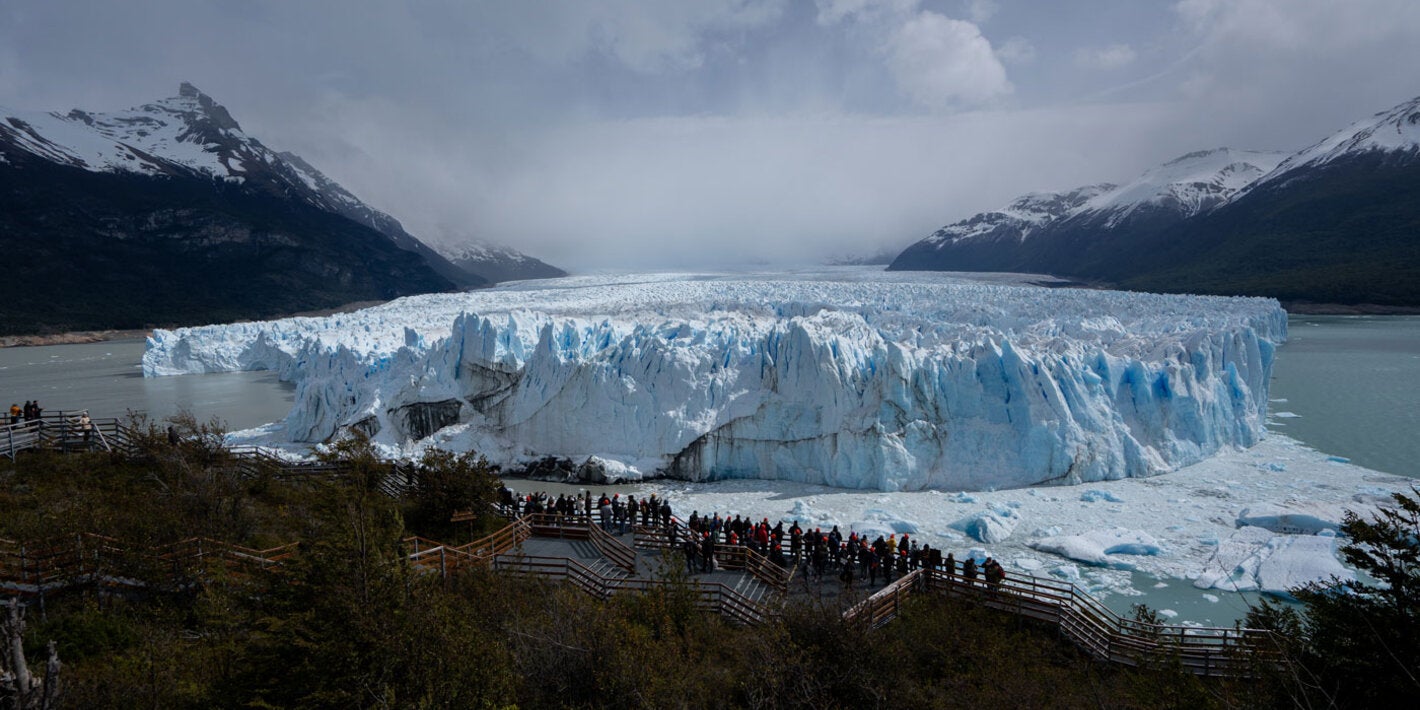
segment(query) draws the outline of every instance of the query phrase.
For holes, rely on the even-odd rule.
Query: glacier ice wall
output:
[[[1286,315],[1275,301],[994,285],[933,274],[889,274],[849,270],[805,275],[580,277],[470,293],[411,297],[354,313],[154,332],[144,358],[145,375],[269,369],[297,385],[296,402],[284,425],[292,441],[320,441],[351,425],[372,433],[378,443],[411,451],[422,445],[478,452],[507,467],[554,458],[583,473],[627,477],[663,475],[686,479],[773,478],[854,488],[974,490],[1155,475],[1201,460],[1225,447],[1254,445],[1262,434],[1274,347],[1286,337]]]

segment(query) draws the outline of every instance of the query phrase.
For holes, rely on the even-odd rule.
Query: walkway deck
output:
[[[1248,629],[1191,627],[1147,624],[1120,617],[1082,590],[1057,580],[1017,575],[994,587],[939,571],[918,570],[878,588],[859,580],[846,590],[833,573],[814,581],[742,547],[719,546],[715,572],[683,574],[685,562],[672,540],[684,540],[689,533],[677,519],[673,532],[654,527],[638,527],[623,535],[611,535],[582,517],[528,514],[488,537],[458,547],[413,537],[405,540],[408,562],[425,572],[449,575],[474,566],[565,581],[601,599],[623,593],[641,593],[687,582],[702,609],[723,615],[737,623],[754,624],[773,619],[791,599],[840,599],[846,618],[864,620],[876,628],[894,619],[905,601],[917,593],[951,596],[1056,625],[1064,635],[1099,660],[1135,665],[1168,660],[1198,675],[1249,675],[1259,662],[1273,662],[1276,643],[1269,632]],[[89,534],[41,548],[0,540],[0,589],[21,596],[34,596],[103,578],[105,583],[125,581],[105,576],[106,562],[141,558],[172,567],[175,577],[190,581],[211,563],[245,575],[279,568],[282,560],[297,552],[296,542],[268,551],[249,550],[218,541],[196,539],[160,548],[133,547],[99,535]],[[65,452],[103,448],[120,455],[132,454],[135,437],[115,419],[94,420],[97,430],[84,442],[65,415],[0,430],[0,455],[12,458],[20,451],[43,447]],[[259,451],[233,451],[239,466],[282,471],[291,476],[341,475],[332,465],[291,464]],[[381,488],[395,497],[417,477],[416,469],[396,468]]]

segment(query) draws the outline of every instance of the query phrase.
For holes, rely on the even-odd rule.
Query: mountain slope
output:
[[[398,248],[386,236],[349,220],[298,202],[214,181],[94,172],[9,154],[0,169],[0,248],[6,255],[6,297],[0,305],[0,334],[112,328],[138,328],[171,323],[196,323],[262,317],[453,288],[453,284],[432,271],[418,255]]]
[[[342,215],[334,201],[349,194],[311,186],[309,176],[243,132],[229,112],[186,83],[178,96],[118,113],[22,113],[0,110],[0,248],[12,266],[6,279],[20,295],[0,302],[0,334],[251,318],[453,288],[459,283],[436,272],[427,256],[406,249],[377,229]],[[463,273],[444,261],[448,274]]]
[[[1192,154],[1155,169],[1129,184],[1098,195],[1064,216],[1034,226],[1029,240],[940,240],[943,231],[960,230],[991,213],[957,223],[909,247],[891,264],[890,269],[1011,270],[1042,272],[1109,283],[1133,289],[1272,296],[1294,304],[1321,303],[1390,308],[1420,308],[1420,101],[1419,97],[1358,122],[1279,162],[1276,154],[1217,151]]]
[[[1232,195],[1282,161],[1282,154],[1222,149],[1194,152],[1155,168],[1124,185],[1096,184],[1064,193],[1042,193],[1023,196],[1001,211],[982,214],[946,227],[907,249],[889,266],[890,270],[936,269],[947,270],[1031,271],[1098,279],[1111,272],[1122,247],[1127,252],[1131,244],[1225,203]]]
[[[1295,154],[1243,190],[1225,206],[1192,223],[1170,246],[1151,255],[1138,273],[1120,276],[1121,284],[1135,288],[1272,295],[1285,301],[1412,308],[1420,305],[1420,97],[1353,124]],[[1193,241],[1192,248],[1179,248],[1185,238]]]
[[[518,280],[565,277],[567,272],[527,255],[506,247],[486,243],[472,242],[457,248],[446,249],[443,253],[451,263],[464,271],[493,283]]]
[[[979,214],[968,219],[944,227],[925,239],[910,246],[889,264],[888,270],[1026,271],[1032,248],[1026,246],[1027,240],[1078,209],[1092,199],[1115,188],[1112,184],[1101,184],[1064,192],[1032,193],[1019,198],[1001,210]]]

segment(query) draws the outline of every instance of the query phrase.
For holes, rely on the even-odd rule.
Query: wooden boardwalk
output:
[[[796,576],[797,567],[777,565],[746,547],[722,545],[716,548],[714,572],[687,571],[677,543],[690,533],[677,519],[670,528],[638,525],[623,535],[610,535],[585,516],[524,515],[486,538],[458,546],[415,537],[404,540],[406,561],[422,572],[449,576],[474,567],[565,582],[599,598],[671,588],[688,589],[701,609],[747,625],[773,620],[794,597],[832,598],[855,602],[845,608],[844,617],[877,627],[890,622],[913,595],[936,595],[956,598],[1057,626],[1060,633],[1097,659],[1131,665],[1174,664],[1202,676],[1246,676],[1255,672],[1257,663],[1275,663],[1276,638],[1263,630],[1147,624],[1121,617],[1071,583],[1017,574],[994,587],[938,570],[915,570],[859,600],[863,584],[846,591],[832,574],[817,582]],[[170,585],[196,584],[219,573],[228,579],[280,569],[282,561],[300,552],[296,541],[270,550],[252,550],[220,541],[195,538],[156,548],[134,546],[91,532],[68,539],[29,544],[0,540],[0,593],[42,600],[46,594],[82,585],[143,586],[123,573],[128,569],[164,570]],[[134,453],[134,434],[115,419],[94,420],[96,430],[86,439],[72,425],[71,412],[0,430],[0,454],[13,459],[18,452],[41,448],[70,452],[102,449],[126,456]],[[288,476],[341,475],[337,466],[288,462],[260,450],[233,450],[238,469],[275,471]],[[397,497],[418,472],[398,467],[380,487]]]

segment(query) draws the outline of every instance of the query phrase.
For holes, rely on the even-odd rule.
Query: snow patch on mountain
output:
[[[478,241],[473,241],[455,245],[436,245],[435,249],[452,262],[491,260],[505,260],[515,262],[532,262],[533,258],[504,246]]]
[[[1233,150],[1228,148],[1193,152],[1151,169],[1133,181],[1096,196],[1078,208],[1074,214],[1104,213],[1106,227],[1116,227],[1138,210],[1147,206],[1167,208],[1186,218],[1212,210],[1227,202],[1237,192],[1273,169],[1287,157],[1287,153]]]
[[[50,161],[97,172],[129,172],[154,175],[170,173],[176,168],[223,179],[239,179],[255,166],[247,163],[270,163],[278,159],[255,139],[245,135],[227,111],[187,83],[183,85],[179,96],[112,113],[93,113],[75,109],[66,114],[0,110],[0,129],[14,144]],[[230,146],[242,146],[240,153],[221,149]]]
[[[1402,153],[1420,156],[1420,96],[1390,109],[1356,122],[1321,141],[1289,157],[1268,174],[1256,181],[1255,186],[1276,181],[1283,176],[1301,168],[1323,166],[1344,157],[1373,153]]]
[[[924,240],[928,244],[942,245],[993,237],[1008,237],[1016,241],[1024,241],[1035,231],[1071,214],[1096,197],[1114,190],[1115,185],[1105,183],[1078,188],[1068,192],[1036,192],[1020,197],[1001,210],[978,214],[969,219],[944,227]]]
[[[1262,435],[1273,349],[1286,335],[1285,313],[1275,301],[988,285],[935,274],[848,270],[755,276],[690,274],[570,278],[470,293],[411,297],[362,311],[332,316],[154,331],[144,358],[145,375],[269,368],[297,385],[296,404],[284,426],[293,441],[320,441],[351,425],[373,432],[380,444],[412,454],[424,446],[478,451],[498,463],[514,467],[550,457],[602,472],[608,460],[622,476],[663,475],[687,479],[774,478],[855,488],[974,490],[1155,475],[1210,456],[1227,447],[1254,445]]]

